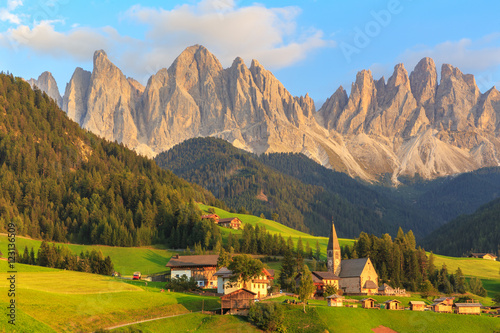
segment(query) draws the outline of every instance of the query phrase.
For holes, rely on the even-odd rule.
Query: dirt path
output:
[[[197,311],[195,312],[189,312],[180,314],[165,316],[149,319],[122,324],[110,327],[105,328],[105,330],[110,330],[127,326],[143,323],[153,321],[169,318],[175,317],[182,316],[194,313],[198,313],[202,311]]]
[[[387,327],[380,325],[379,327],[375,328],[372,329],[373,332],[378,333],[397,333],[397,332]]]

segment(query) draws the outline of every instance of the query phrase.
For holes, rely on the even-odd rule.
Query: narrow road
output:
[[[198,311],[194,312],[190,312],[179,314],[166,316],[149,319],[133,322],[122,324],[110,327],[105,328],[105,330],[110,330],[127,326],[153,321],[169,318],[187,315],[189,314],[201,312],[202,311]]]

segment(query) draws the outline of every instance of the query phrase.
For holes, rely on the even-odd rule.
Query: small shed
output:
[[[362,304],[362,308],[367,308],[367,309],[371,308],[375,308],[375,304],[376,300],[372,298],[365,298],[360,301]]]
[[[439,302],[436,302],[431,305],[432,311],[440,313],[452,313],[452,305],[450,305],[447,303],[443,301]]]
[[[424,311],[426,306],[425,302],[421,301],[410,301],[409,303],[411,312],[412,311]]]
[[[221,297],[221,314],[232,314],[247,315],[250,307],[253,303],[257,294],[249,290],[245,289],[240,289],[225,295]]]
[[[471,314],[480,315],[481,311],[481,308],[482,304],[480,303],[455,303],[454,305],[455,309],[455,313],[460,314]]]
[[[343,302],[344,298],[345,297],[336,294],[326,297],[328,304],[328,306],[337,307],[341,307],[343,306]]]
[[[434,299],[433,302],[436,303],[443,302],[447,304],[448,305],[452,306],[454,301],[455,297],[439,297],[441,298]]]
[[[392,299],[394,300],[388,300],[384,302],[387,310],[403,310],[403,308],[400,301],[396,299]]]
[[[378,293],[382,295],[395,295],[395,290],[391,287],[385,283],[378,288]]]
[[[474,258],[480,258],[488,260],[493,260],[493,261],[497,260],[497,256],[493,254],[489,253],[472,253],[468,256]]]
[[[235,230],[239,230],[240,229],[242,224],[241,220],[237,217],[233,217],[231,218],[227,218],[219,219],[218,221],[218,225],[223,227],[230,228]]]

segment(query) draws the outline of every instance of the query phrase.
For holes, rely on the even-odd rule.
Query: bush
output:
[[[178,278],[174,278],[167,282],[166,286],[165,284],[165,289],[169,289],[178,292],[191,291],[198,290],[200,289],[197,284],[196,279],[195,281],[194,277],[189,278],[185,275],[182,275],[182,276]]]
[[[248,318],[254,325],[263,330],[271,332],[285,332],[285,327],[283,326],[284,318],[284,312],[283,308],[280,304],[274,303],[258,303],[253,305],[250,309]]]

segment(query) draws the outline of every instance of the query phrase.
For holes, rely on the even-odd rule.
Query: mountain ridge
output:
[[[340,86],[318,111],[309,95],[298,97],[291,95],[279,80],[255,59],[248,68],[241,58],[236,58],[230,68],[224,69],[216,57],[201,45],[187,47],[169,67],[152,75],[144,88],[135,80],[126,77],[108,58],[104,51],[96,51],[92,73],[77,69],[67,86],[63,101],[63,110],[82,126],[110,140],[117,140],[145,155],[154,156],[189,138],[200,136],[212,136],[225,139],[235,146],[257,154],[279,152],[302,153],[322,165],[371,183],[390,178],[391,185],[398,185],[400,177],[420,177],[428,179],[500,165],[499,151],[500,147],[500,94],[495,87],[481,95],[472,75],[462,73],[458,68],[445,64],[441,67],[441,78],[439,83],[434,61],[424,57],[409,75],[403,64],[396,65],[386,84],[384,77],[376,81],[368,69],[359,72],[349,94]]]

